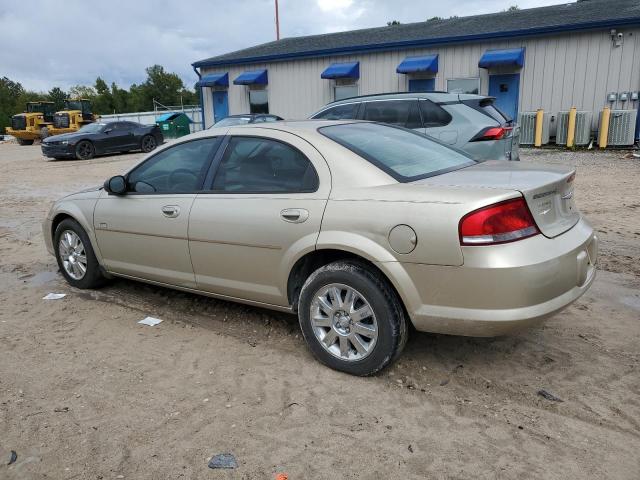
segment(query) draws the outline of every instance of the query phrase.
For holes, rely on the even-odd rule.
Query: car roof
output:
[[[459,100],[478,99],[486,98],[486,96],[470,94],[463,94],[451,93],[440,91],[431,91],[429,92],[415,92],[385,93],[366,95],[351,97],[335,101],[325,105],[322,109],[332,106],[343,104],[360,102],[374,100],[411,99],[417,98],[420,99],[427,99],[436,102],[459,101]]]
[[[214,126],[206,130],[209,134],[218,130],[222,133],[231,130],[236,131],[244,129],[256,129],[277,130],[291,133],[316,131],[319,128],[324,126],[353,123],[372,123],[359,120],[283,120],[283,121],[264,123],[256,123],[240,125],[216,127]]]

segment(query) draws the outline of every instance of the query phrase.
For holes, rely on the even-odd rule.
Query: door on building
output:
[[[519,80],[520,76],[517,72],[516,74],[511,74],[489,75],[489,96],[497,98],[495,104],[499,109],[513,119],[517,119],[519,96]]]
[[[430,78],[428,79],[409,79],[408,85],[409,89],[409,92],[416,92],[435,91],[435,78]]]
[[[228,93],[225,89],[220,91],[213,91],[213,100],[214,118],[214,122],[221,120],[229,115],[228,98]]]

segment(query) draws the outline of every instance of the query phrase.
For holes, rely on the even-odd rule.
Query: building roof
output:
[[[366,51],[380,51],[448,43],[547,34],[598,28],[608,28],[640,24],[640,2],[636,0],[581,0],[574,3],[504,12],[397,25],[318,35],[287,38],[194,62],[193,67],[226,65],[354,53]]]

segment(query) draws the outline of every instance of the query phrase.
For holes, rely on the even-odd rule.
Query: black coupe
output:
[[[41,146],[43,154],[48,157],[58,159],[66,158],[89,159],[96,155],[134,150],[141,150],[146,153],[151,151],[164,142],[163,135],[158,125],[145,125],[128,121],[119,121],[107,123],[92,123],[84,126],[76,132],[51,136],[43,140]]]

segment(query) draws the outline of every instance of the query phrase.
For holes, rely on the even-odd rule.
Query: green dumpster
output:
[[[160,128],[165,138],[177,138],[186,135],[190,133],[190,124],[192,121],[185,113],[177,112],[169,113],[161,115],[156,119],[156,123]]]

